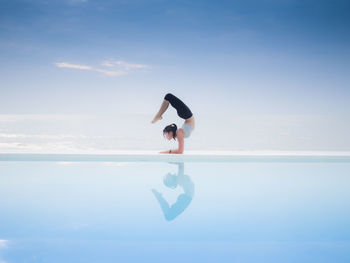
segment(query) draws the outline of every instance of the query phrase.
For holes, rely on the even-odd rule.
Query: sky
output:
[[[349,18],[350,5],[348,1],[251,0],[245,1],[199,1],[125,0],[121,1],[65,0],[56,1],[2,0],[0,11],[0,114],[87,114],[156,113],[165,94],[171,92],[183,100],[195,114],[328,114],[345,115],[349,113],[350,89],[350,49]]]

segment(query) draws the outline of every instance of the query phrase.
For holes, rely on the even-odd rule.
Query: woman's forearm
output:
[[[166,150],[168,151],[162,151],[158,153],[160,153],[167,154],[165,153],[170,153],[170,150]],[[171,151],[172,153],[172,150]]]
[[[182,151],[181,151],[178,149],[174,150],[171,150],[171,154],[181,154],[184,152]]]
[[[165,153],[170,154],[181,154],[184,152],[179,150],[180,149],[174,150],[170,149],[172,150],[162,151],[158,153],[160,153],[167,154]]]

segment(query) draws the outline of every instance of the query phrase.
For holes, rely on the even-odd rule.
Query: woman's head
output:
[[[175,140],[177,128],[177,125],[174,123],[171,124],[167,126],[163,129],[163,136],[164,136],[169,140],[173,139]]]
[[[163,181],[164,185],[172,189],[175,189],[177,186],[178,185],[177,180],[177,175],[172,173],[168,173],[163,177]]]

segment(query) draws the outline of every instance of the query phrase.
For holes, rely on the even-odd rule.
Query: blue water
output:
[[[125,162],[50,162],[30,161],[12,162],[0,161],[0,262],[169,262],[350,262],[350,162],[304,162],[241,162],[213,163]]]

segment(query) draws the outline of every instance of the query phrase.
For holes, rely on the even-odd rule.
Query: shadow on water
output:
[[[161,208],[163,212],[165,219],[168,221],[174,220],[178,216],[188,207],[192,200],[194,195],[194,184],[191,180],[189,176],[184,174],[184,162],[169,162],[172,164],[178,165],[178,170],[177,174],[168,173],[164,176],[163,181],[165,186],[171,189],[175,189],[178,185],[185,191],[178,196],[177,200],[174,204],[170,206],[168,202],[164,198],[161,193],[154,189],[151,190],[158,201]]]

